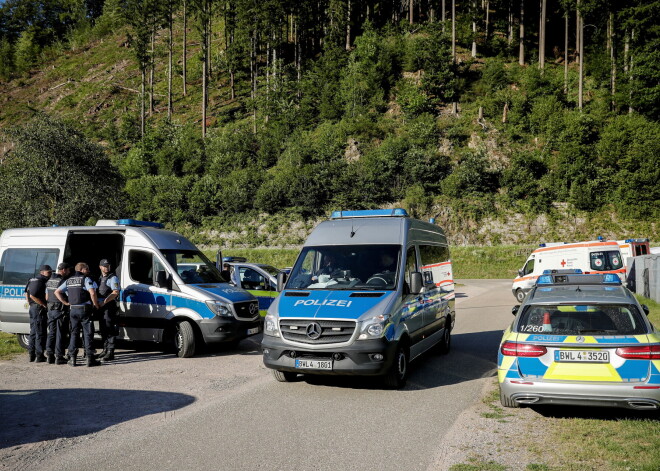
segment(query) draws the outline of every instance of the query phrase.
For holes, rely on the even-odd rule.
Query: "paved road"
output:
[[[464,410],[479,400],[485,382],[495,374],[497,346],[503,330],[512,319],[510,310],[514,302],[508,280],[463,280],[457,286],[457,320],[449,356],[426,355],[411,365],[411,374],[407,387],[399,391],[384,390],[371,379],[323,377],[291,383],[277,383],[262,365],[257,337],[241,342],[238,352],[219,352],[184,360],[155,352],[123,350],[115,364],[96,368],[80,368],[28,363],[25,354],[0,366],[0,469],[87,470],[174,470],[197,469],[255,470],[433,470],[433,460],[446,438],[446,433]]]

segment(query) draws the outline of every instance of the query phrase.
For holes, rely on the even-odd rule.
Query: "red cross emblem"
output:
[[[563,268],[566,264],[566,261],[564,260],[562,260],[561,264]]]

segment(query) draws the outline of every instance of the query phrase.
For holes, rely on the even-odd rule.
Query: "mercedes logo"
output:
[[[578,336],[577,335],[576,340],[579,343],[583,343],[585,340],[586,339],[582,336]]]
[[[322,329],[319,323],[315,322],[309,323],[306,329],[306,333],[309,338],[313,340],[315,340],[319,339],[322,333]]]
[[[249,311],[251,315],[256,315],[257,311],[258,311],[258,307],[256,303],[251,303],[249,306]]]

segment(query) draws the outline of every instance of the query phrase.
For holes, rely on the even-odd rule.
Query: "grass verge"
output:
[[[25,350],[18,344],[17,340],[16,335],[0,332],[0,360],[5,360],[9,359],[18,354],[25,352]]]

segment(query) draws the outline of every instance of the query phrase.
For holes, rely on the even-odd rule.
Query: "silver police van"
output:
[[[26,347],[30,328],[24,290],[27,281],[38,273],[39,266],[43,264],[55,266],[64,261],[73,266],[79,262],[86,262],[92,271],[92,278],[97,279],[99,274],[98,263],[101,259],[108,259],[121,281],[118,318],[121,339],[172,343],[179,357],[191,357],[204,344],[226,343],[232,344],[261,331],[262,322],[257,299],[244,290],[228,284],[216,266],[188,240],[179,234],[165,230],[160,223],[123,219],[118,221],[100,220],[96,226],[7,229],[0,235],[0,330],[18,335],[20,344]],[[180,270],[179,266],[185,267],[194,266],[195,270]]]
[[[388,387],[401,388],[407,380],[409,362],[431,348],[441,353],[448,352],[455,319],[454,286],[449,248],[443,230],[432,223],[411,219],[403,208],[390,210],[339,211],[317,226],[306,241],[286,282],[284,273],[277,276],[280,293],[269,309],[264,322],[263,360],[278,381],[291,381],[299,374],[376,375],[383,376]]]

